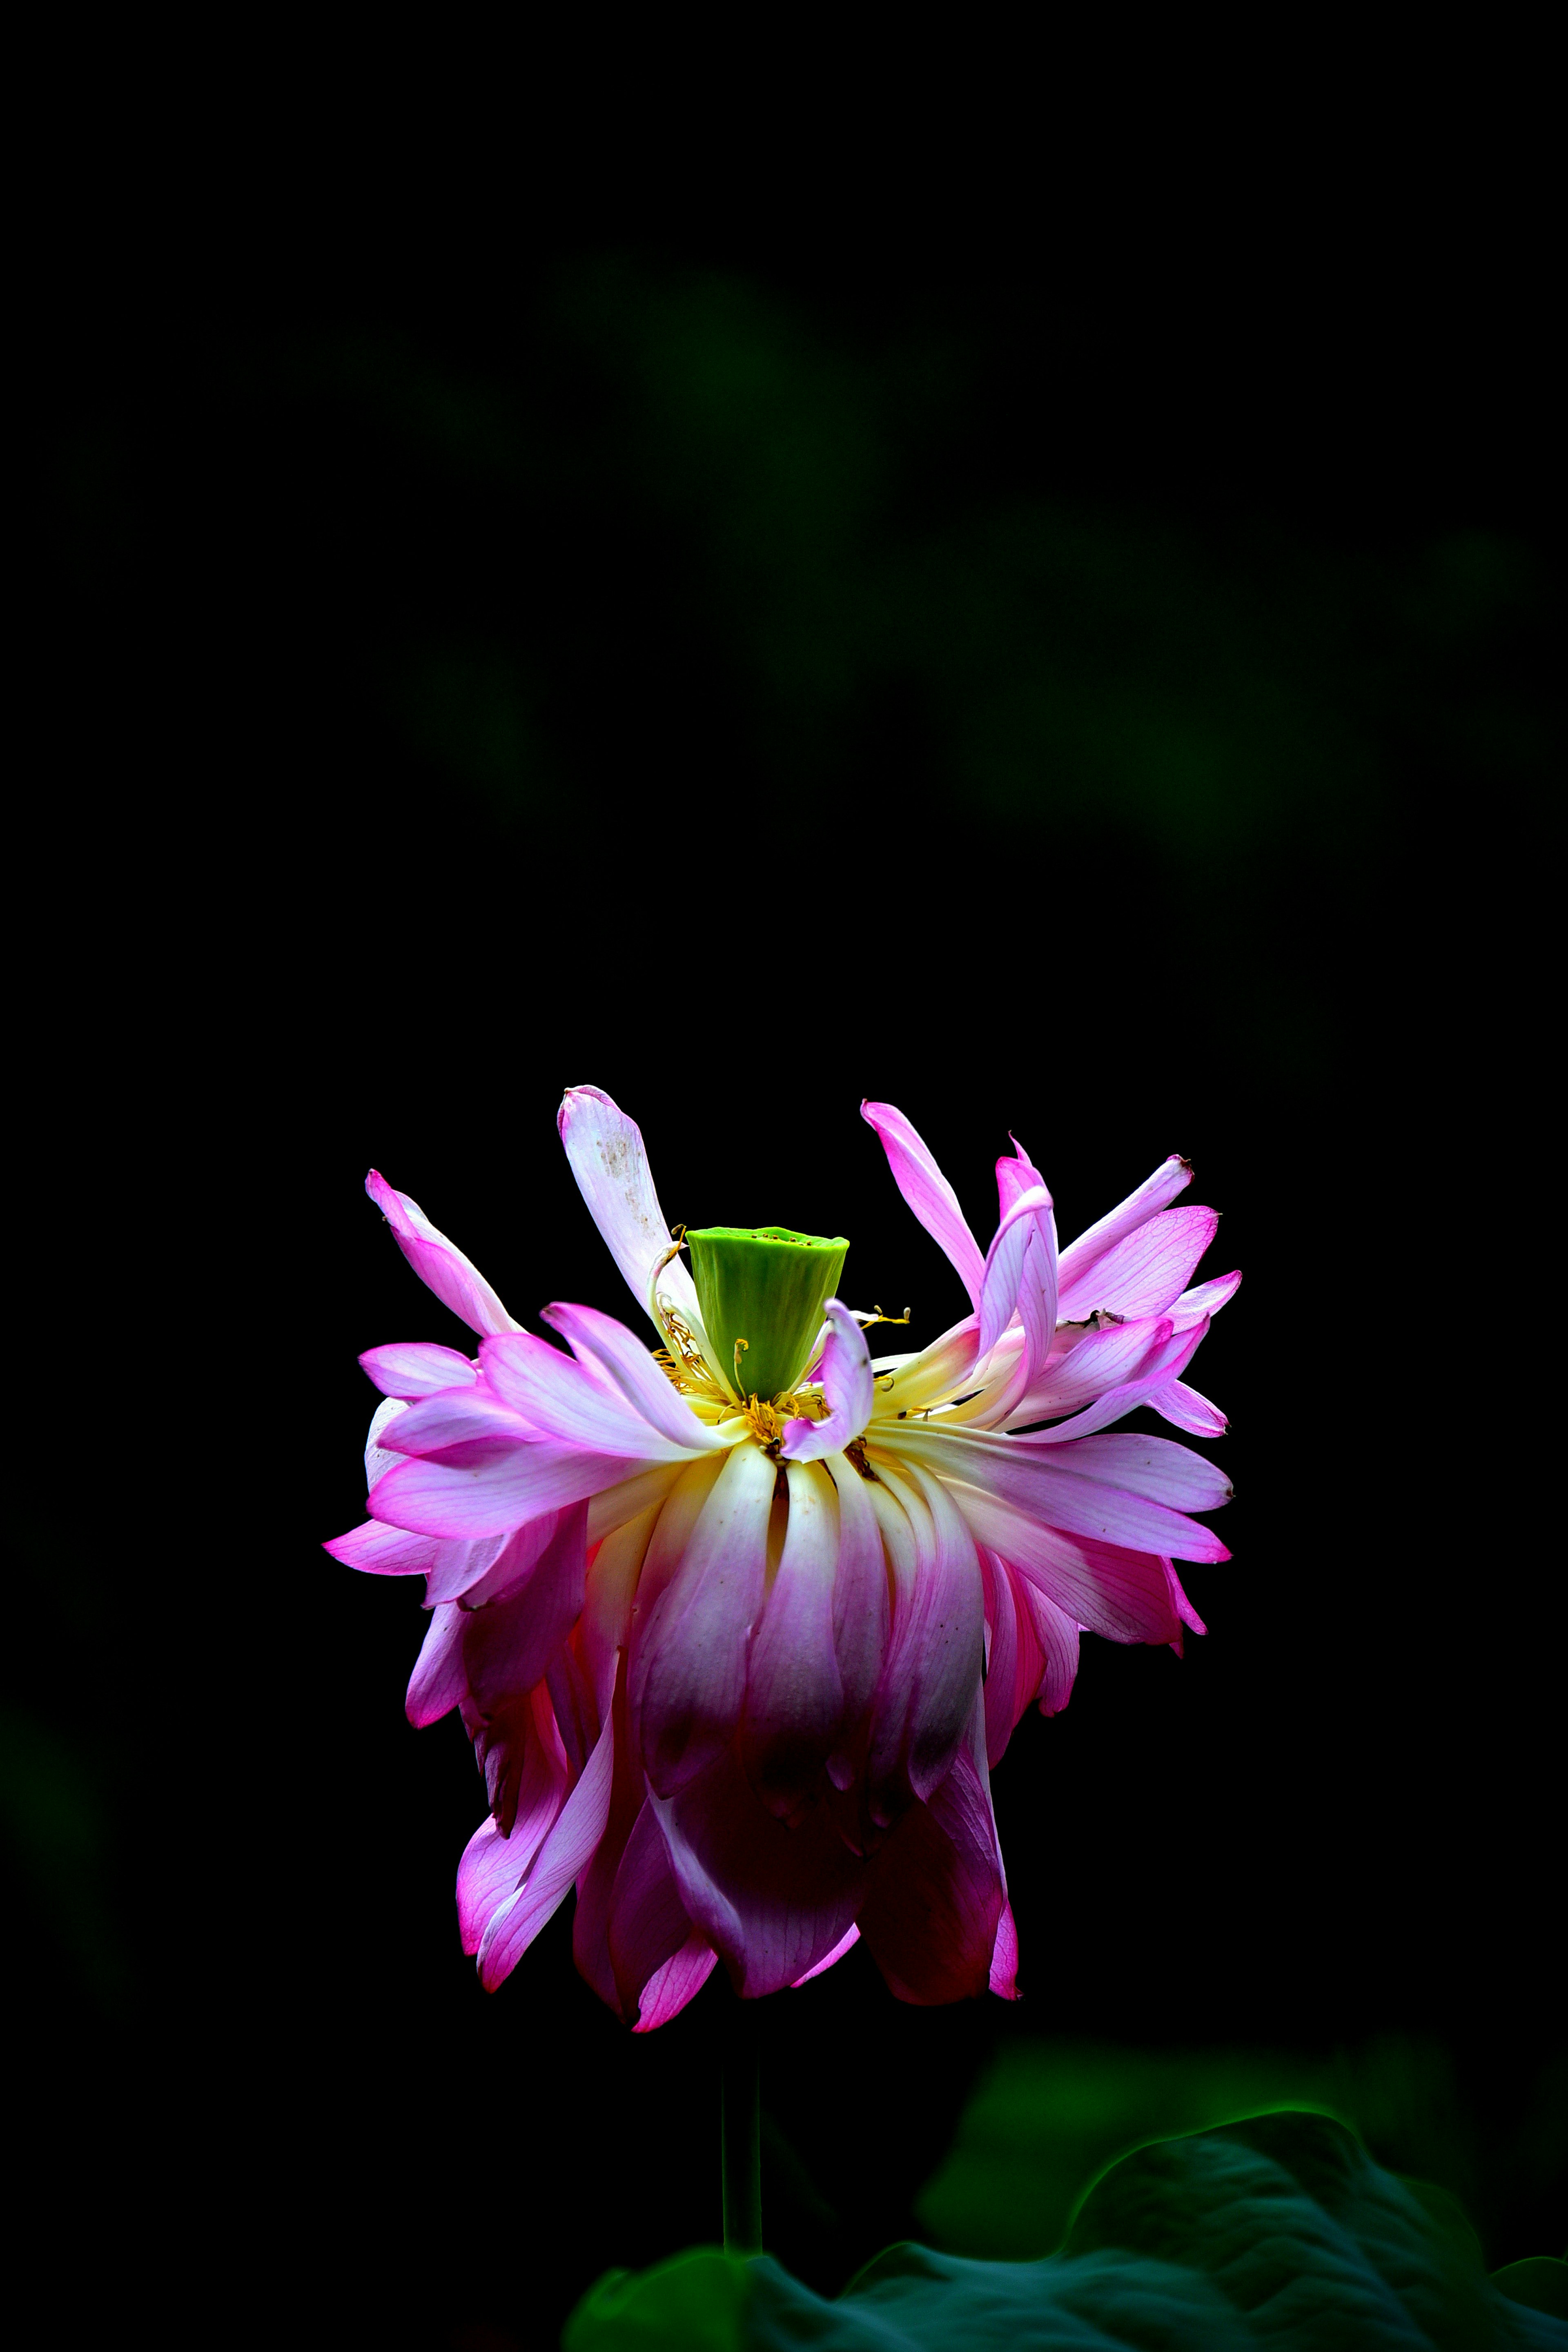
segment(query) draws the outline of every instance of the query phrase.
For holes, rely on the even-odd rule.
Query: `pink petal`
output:
[[[595,1223],[644,1313],[649,1312],[653,1272],[673,1238],[655,1192],[640,1130],[600,1088],[584,1086],[567,1089],[558,1115],[558,1128],[574,1174]],[[658,1276],[658,1286],[695,1332],[700,1328],[695,1289],[687,1268],[675,1257]]]
[[[432,1570],[424,1604],[428,1608],[448,1601],[462,1601],[470,1611],[505,1595],[531,1570],[554,1532],[557,1515],[550,1512],[519,1530],[470,1542],[452,1541],[440,1546],[440,1558]]]
[[[725,1961],[740,1992],[752,1999],[796,1983],[839,1946],[853,1923],[867,1866],[847,1850],[826,1805],[813,1806],[794,1829],[774,1819],[759,1802],[731,1751],[725,1751],[673,1798],[655,1800],[687,1911]]]
[[[657,1813],[650,1803],[645,1802],[633,1826],[618,1867],[610,1898],[607,1934],[609,1952],[623,2017],[637,2017],[644,1988],[685,1946],[692,1931]]]
[[[545,1441],[499,1445],[483,1442],[455,1449],[443,1460],[405,1460],[383,1475],[373,1488],[366,1506],[374,1517],[417,1531],[468,1539],[509,1532],[521,1525],[626,1480],[636,1465]]]
[[[688,1541],[684,1555],[634,1644],[628,1671],[633,1730],[651,1787],[661,1796],[670,1795],[731,1738],[745,1692],[747,1635],[762,1611],[768,1528],[773,1496],[775,1465],[752,1442],[731,1451]]]
[[[681,1950],[664,1965],[642,1989],[639,2014],[632,2032],[639,2033],[649,2032],[668,2021],[696,1996],[718,1962],[718,1954],[695,1927]]]
[[[1184,1331],[1173,1332],[1150,1353],[1132,1378],[1103,1392],[1079,1413],[1047,1429],[1022,1433],[1020,1443],[1064,1448],[1113,1423],[1185,1369],[1205,1337],[1208,1328],[1206,1319]],[[1149,1330],[1166,1330],[1166,1323],[1126,1327]]]
[[[1017,1572],[1041,1591],[1071,1623],[1121,1642],[1167,1643],[1180,1629],[1170,1596],[1163,1557],[1071,1535],[1039,1523],[1010,1505],[970,1488],[954,1488],[954,1496],[981,1543],[998,1552]]]
[[[589,1541],[593,1546],[655,1504],[662,1502],[682,1473],[679,1464],[651,1465],[595,1492],[590,1498]]]
[[[442,1549],[438,1540],[371,1520],[336,1538],[327,1540],[323,1547],[334,1559],[362,1572],[387,1576],[426,1574]]]
[[[1185,1511],[1209,1511],[1222,1507],[1232,1498],[1233,1490],[1226,1476],[1209,1461],[1185,1447],[1158,1437],[1117,1433],[1085,1437],[1072,1445],[1069,1459],[1073,1472]]]
[[[488,1817],[470,1839],[458,1865],[457,1895],[462,1949],[470,1956],[477,1953],[491,1917],[519,1887],[563,1802],[566,1790],[566,1774],[557,1744],[541,1739],[536,1733],[528,1740],[515,1815],[509,1834],[504,1834],[493,1817]]]
[[[558,1329],[588,1367],[597,1367],[636,1416],[684,1451],[721,1449],[730,1443],[697,1417],[657,1364],[650,1350],[617,1320],[593,1308],[557,1303],[543,1308],[540,1319]]]
[[[1031,1581],[1021,1575],[1014,1588],[1028,1609],[1045,1664],[1038,1693],[1039,1712],[1047,1717],[1061,1712],[1068,1703],[1079,1664],[1080,1626]]]
[[[984,1546],[980,1554],[991,1635],[984,1695],[987,1763],[992,1769],[1000,1761],[1016,1726],[1038,1691],[1047,1666],[1024,1586],[1005,1561]]]
[[[857,1914],[863,1938],[895,1996],[911,2003],[932,2006],[986,1991],[1006,1897],[988,1790],[965,1742],[928,1804],[910,1806],[875,1861],[868,1891]]]
[[[1052,1204],[1049,1192],[1042,1184],[1027,1188],[1016,1195],[1002,1217],[984,1263],[979,1305],[980,1320],[979,1349],[983,1356],[990,1351],[1016,1312],[1026,1250],[1035,1237],[1037,1219],[1051,1215]],[[1047,1347],[1057,1318],[1053,1316],[1045,1338]]]
[[[1102,1485],[1072,1470],[1072,1447],[1040,1445],[1035,1439],[995,1437],[987,1433],[942,1433],[919,1426],[899,1430],[899,1457],[919,1461],[952,1488],[978,1536],[1016,1561],[1020,1555],[980,1528],[969,1507],[974,1489],[1006,1503],[1037,1524],[1109,1543],[1192,1560],[1215,1561],[1231,1556],[1212,1531],[1155,1500]]]
[[[673,1439],[652,1423],[623,1394],[614,1397],[588,1377],[574,1359],[528,1333],[514,1332],[486,1340],[479,1352],[485,1381],[500,1401],[533,1431],[595,1452],[652,1461],[678,1459],[723,1444],[686,1410]],[[667,1399],[679,1406],[679,1400],[648,1360]]]
[[[828,1330],[817,1373],[829,1411],[826,1420],[793,1419],[785,1426],[781,1452],[784,1459],[808,1464],[838,1452],[863,1433],[871,1417],[876,1391],[865,1332],[837,1299],[830,1299],[823,1309]]]
[[[782,1556],[750,1649],[740,1748],[752,1783],[770,1811],[783,1817],[792,1812],[815,1780],[841,1728],[845,1703],[835,1643],[834,1606],[838,1549],[838,1502],[832,1480],[820,1464],[791,1464],[788,1470],[788,1517]]]
[[[1089,1332],[1066,1353],[1052,1358],[1042,1377],[1011,1410],[1008,1419],[1019,1424],[1073,1413],[1146,1371],[1173,1337],[1173,1327],[1167,1318],[1124,1323]]]
[[[366,1351],[357,1360],[384,1395],[410,1401],[478,1380],[478,1366],[457,1351],[427,1342],[393,1343]]]
[[[1178,1379],[1150,1391],[1144,1401],[1167,1421],[1194,1435],[1213,1438],[1225,1434],[1228,1426],[1227,1419],[1215,1404]]]
[[[1080,1320],[1097,1310],[1112,1312],[1131,1319],[1166,1312],[1184,1287],[1193,1270],[1213,1239],[1219,1220],[1215,1212],[1202,1206],[1188,1206],[1153,1215],[1059,1289],[1058,1314],[1064,1321]]]
[[[462,1659],[462,1613],[454,1602],[435,1609],[407,1688],[405,1706],[408,1721],[416,1727],[424,1727],[441,1718],[461,1701],[467,1686]]]
[[[966,1287],[973,1305],[978,1311],[984,1262],[953,1192],[921,1138],[903,1114],[889,1104],[862,1101],[861,1113],[883,1144],[898,1187],[915,1216],[947,1255]]]
[[[1018,1952],[1016,1923],[1010,1904],[1005,1901],[998,1923],[988,1977],[988,1989],[998,1997],[1011,2000],[1018,1998],[1016,1980]]]
[[[369,1427],[363,1458],[368,1492],[400,1457],[384,1444],[385,1433],[395,1422],[403,1420],[410,1408],[403,1401],[387,1398],[374,1411]]]
[[[845,1957],[859,1939],[859,1930],[858,1925],[852,1925],[846,1934],[826,1956],[794,1981],[795,1990],[825,1973]]]
[[[1191,1324],[1216,1312],[1234,1297],[1242,1280],[1240,1270],[1235,1270],[1226,1276],[1216,1277],[1182,1294],[1168,1309],[1176,1329],[1184,1329]]]
[[[489,1385],[478,1384],[442,1391],[401,1408],[377,1433],[381,1451],[395,1455],[424,1455],[477,1441],[523,1441],[539,1435]]]
[[[834,1641],[844,1699],[844,1719],[848,1729],[857,1725],[870,1703],[881,1672],[888,1641],[889,1609],[887,1563],[876,1515],[860,1476],[847,1458],[838,1454],[824,1464],[836,1485],[838,1516],[838,1555],[833,1598]]]
[[[552,1914],[591,1857],[606,1823],[613,1777],[615,1742],[610,1710],[610,1688],[600,1693],[602,1729],[582,1773],[545,1839],[522,1886],[491,1916],[477,1956],[480,1980],[487,1991],[496,1990]]]
[[[488,1716],[533,1688],[570,1633],[583,1607],[586,1563],[586,1505],[583,1501],[561,1513],[551,1538],[516,1589],[504,1599],[463,1612],[463,1660],[469,1693],[479,1714]]]
[[[917,1465],[899,1463],[900,1475],[878,1458],[878,1484],[899,1507],[912,1538],[917,1559],[912,1578],[899,1578],[883,1687],[878,1692],[876,1729],[868,1769],[871,1786],[904,1787],[924,1800],[946,1774],[981,1686],[984,1660],[984,1593],[976,1546],[968,1527],[940,1485]],[[877,1486],[870,1490],[885,1538],[898,1532],[896,1522],[879,1504]]]
[[[1167,1159],[1148,1180],[1107,1216],[1089,1228],[1061,1253],[1058,1270],[1059,1291],[1065,1298],[1082,1277],[1126,1235],[1133,1232],[1165,1207],[1192,1180],[1192,1165],[1174,1155]]]
[[[397,1192],[374,1169],[367,1177],[365,1190],[383,1212],[405,1258],[434,1294],[476,1332],[495,1333],[518,1328],[489,1284],[460,1251],[433,1225],[412,1198]]]

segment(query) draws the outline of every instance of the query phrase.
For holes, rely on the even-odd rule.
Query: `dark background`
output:
[[[598,1082],[641,1122],[669,1217],[847,1232],[855,1297],[912,1308],[917,1342],[956,1317],[958,1283],[900,1204],[858,1101],[892,1098],[927,1135],[984,1238],[1009,1127],[1049,1176],[1065,1240],[1177,1149],[1226,1220],[1207,1272],[1247,1271],[1194,1374],[1232,1415],[1230,1563],[1187,1579],[1211,1633],[1185,1656],[1090,1642],[1068,1712],[1021,1725],[994,1786],[1024,1956],[1018,2008],[901,2009],[860,1954],[763,2017],[770,2241],[824,2288],[900,2232],[998,2042],[1045,2035],[1143,2052],[1265,2050],[1387,2078],[1380,2150],[1463,2194],[1496,2263],[1562,2240],[1562,1991],[1547,1924],[1561,1832],[1561,1580],[1548,1507],[1554,1228],[1543,1011],[1558,803],[1548,656],[1561,613],[1551,373],[1528,170],[1481,184],[1451,157],[1366,205],[1320,179],[1274,205],[1153,205],[1133,225],[1010,202],[1005,224],[646,222],[456,246],[408,211],[379,244],[337,218],[287,268],[258,231],[217,271],[104,225],[27,344],[24,487],[38,529],[19,642],[28,744],[15,894],[19,1321],[37,1350],[5,1666],[4,1784],[16,1870],[9,2017],[27,2229],[63,2311],[127,2295],[223,2329],[278,2300],[306,2340],[545,2346],[592,2278],[718,2232],[714,2055],[725,1987],[652,2038],[628,2037],[572,1972],[568,1906],[494,2000],[458,1951],[450,1880],[481,1801],[456,1718],[416,1738],[400,1709],[422,1622],[413,1591],[350,1577],[317,1548],[362,1516],[364,1346],[459,1329],[414,1280],[360,1189],[374,1162],[455,1236],[521,1318],[560,1296],[636,1315],[576,1194],[552,1128],[563,1084]]]

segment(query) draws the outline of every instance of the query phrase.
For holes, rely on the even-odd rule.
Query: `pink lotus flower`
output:
[[[1016,1946],[987,1777],[1031,1701],[1050,1715],[1068,1701],[1082,1631],[1181,1648],[1184,1627],[1202,1632],[1172,1563],[1229,1557],[1193,1516],[1229,1498],[1225,1477],[1186,1446],[1110,1428],[1140,1403],[1189,1433],[1219,1435],[1225,1420],[1182,1376],[1239,1275],[1185,1287],[1217,1224],[1207,1208],[1172,1207],[1192,1173],[1176,1157],[1059,1255],[1049,1192],[1021,1147],[997,1163],[1000,1223],[983,1253],[929,1150],[890,1105],[863,1104],[908,1204],[961,1275],[973,1310],[921,1353],[870,1357],[866,1316],[810,1290],[836,1275],[845,1248],[767,1230],[692,1237],[708,1316],[658,1205],[639,1130],[598,1088],[566,1094],[558,1126],[588,1210],[660,1342],[657,1351],[595,1308],[554,1304],[542,1314],[570,1353],[521,1329],[465,1256],[377,1173],[366,1181],[411,1265],[481,1339],[476,1359],[421,1342],[375,1348],[360,1360],[383,1395],[366,1448],[370,1520],[326,1549],[356,1570],[426,1577],[430,1624],[406,1696],[416,1726],[459,1707],[486,1778],[491,1811],[461,1857],[459,1925],[487,1989],[500,1983],[574,1885],[577,1966],[607,2002],[643,2032],[676,2014],[722,1957],[740,1992],[757,1997],[820,1973],[863,1937],[894,1993],[922,2004],[1016,1987]],[[737,1308],[723,1282],[765,1261],[774,1289]],[[790,1281],[796,1341],[763,1329]]]

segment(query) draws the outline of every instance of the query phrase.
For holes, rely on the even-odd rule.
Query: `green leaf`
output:
[[[832,2303],[816,2296],[766,2257],[747,2265],[711,2252],[689,2255],[631,2280],[621,2274],[597,2287],[568,2325],[565,2352],[1502,2352],[1568,2350],[1568,2323],[1511,2297],[1486,2276],[1475,2235],[1447,2191],[1403,2180],[1377,2166],[1353,2134],[1331,2116],[1291,2110],[1247,2118],[1214,2132],[1153,2143],[1115,2162],[1086,2193],[1060,2252],[1032,2263],[976,2261],[906,2244],[888,2251]]]

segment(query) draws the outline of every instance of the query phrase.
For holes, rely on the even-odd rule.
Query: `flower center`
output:
[[[848,1245],[847,1239],[810,1236],[777,1226],[759,1228],[713,1227],[687,1233],[693,1275],[705,1329],[718,1360],[731,1377],[737,1396],[767,1402],[790,1395],[807,1367],[822,1324],[824,1304],[836,1292]]]

